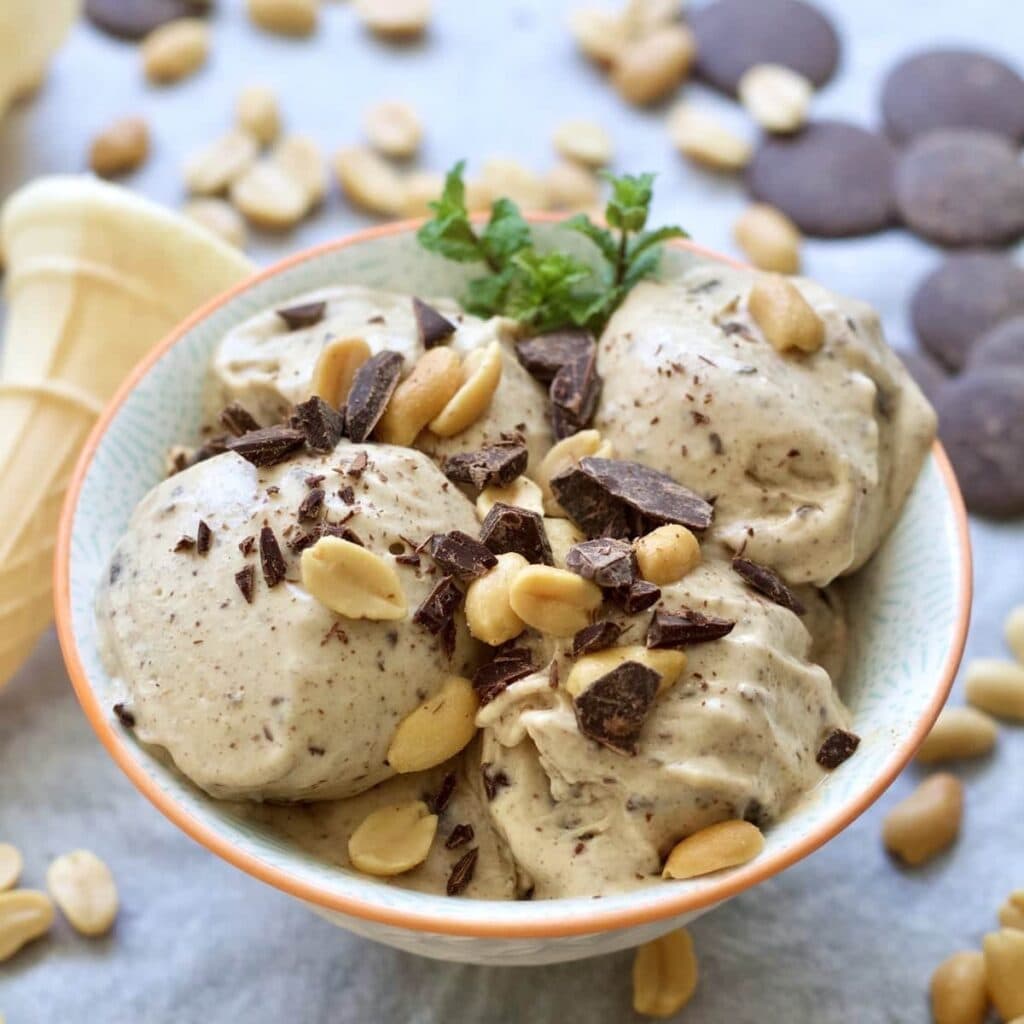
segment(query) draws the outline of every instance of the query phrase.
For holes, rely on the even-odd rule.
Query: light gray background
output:
[[[124,906],[112,937],[85,941],[59,921],[51,936],[0,967],[0,1009],[9,1024],[191,1024],[195,1022],[557,1022],[630,1020],[630,954],[550,968],[503,970],[432,963],[351,937],[201,849],[175,830],[123,778],[96,741],[72,697],[54,638],[48,635],[24,670],[0,696],[0,838],[18,843],[26,857],[25,885],[41,885],[49,858],[75,846],[90,846],[112,864]],[[311,133],[328,149],[357,138],[361,109],[375,98],[406,97],[420,108],[429,132],[424,165],[442,168],[461,156],[513,155],[541,169],[551,161],[550,131],[564,116],[589,115],[604,121],[615,135],[618,169],[659,171],[658,218],[680,221],[700,242],[729,251],[731,223],[745,202],[738,184],[688,168],[670,149],[659,112],[639,113],[623,106],[598,75],[578,58],[563,27],[569,3],[534,0],[440,0],[428,43],[410,48],[385,48],[362,33],[346,5],[327,1],[315,40],[292,42],[260,34],[246,23],[239,0],[221,0],[212,59],[201,75],[160,91],[143,85],[137,52],[82,25],[74,31],[41,95],[0,124],[0,197],[34,174],[82,169],[89,138],[115,116],[141,111],[155,127],[154,157],[130,184],[171,205],[182,200],[177,170],[182,154],[228,127],[234,95],[245,81],[264,80],[279,89],[290,127]],[[878,839],[882,816],[920,777],[914,768],[864,817],[812,858],[697,922],[693,928],[702,971],[698,995],[680,1017],[695,1024],[913,1022],[928,1020],[925,991],[933,966],[954,949],[977,946],[1007,891],[1024,883],[1024,735],[1007,726],[995,756],[962,771],[968,790],[963,836],[954,851],[917,873],[901,871],[886,859]],[[928,42],[973,41],[1021,58],[1024,6],[1010,0],[856,0],[831,0],[846,45],[841,74],[816,100],[816,111],[873,122],[880,77],[898,55]],[[895,344],[910,345],[905,305],[915,283],[938,257],[929,247],[896,230],[876,238],[807,245],[807,272],[879,306]],[[1024,599],[1024,547],[1020,527],[975,524],[977,598],[968,655],[1000,654],[1002,615]],[[288,238],[258,240],[253,253],[262,262],[366,223],[333,195],[323,213]],[[728,103],[705,98],[742,124]]]

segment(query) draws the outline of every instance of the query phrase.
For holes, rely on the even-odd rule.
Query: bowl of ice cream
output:
[[[785,355],[767,343],[747,305],[754,274],[685,242],[667,249],[657,280],[637,284],[579,364],[578,336],[537,342],[505,321],[468,317],[449,296],[462,294],[468,271],[420,249],[412,224],[393,224],[297,254],[201,308],[153,352],[118,392],[86,446],[65,505],[55,569],[58,632],[74,688],[101,741],[134,784],[174,823],[218,855],[356,933],[430,957],[502,964],[560,962],[629,947],[659,935],[791,865],[839,833],[887,788],[924,738],[947,695],[965,642],[971,583],[965,513],[928,406],[887,346],[872,310],[803,280],[798,287],[823,328],[817,352]],[[684,880],[661,878],[665,859],[681,838],[726,820],[764,834],[756,856],[737,866]],[[545,245],[581,250],[581,238],[542,218],[533,227]],[[397,394],[419,412],[431,379],[444,391],[429,419],[407,424]],[[599,396],[580,414],[579,367],[604,379]]]

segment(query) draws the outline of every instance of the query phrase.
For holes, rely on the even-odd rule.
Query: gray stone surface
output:
[[[54,638],[48,635],[20,675],[0,695],[0,839],[16,841],[26,856],[25,884],[41,885],[49,858],[74,846],[89,846],[109,861],[120,883],[124,909],[112,937],[84,941],[60,921],[51,936],[0,967],[0,1010],[9,1024],[150,1024],[320,1022],[617,1022],[630,1019],[629,955],[550,968],[504,970],[431,963],[351,937],[210,855],[175,830],[123,778],[92,735],[71,694]],[[246,23],[239,0],[221,0],[212,63],[194,80],[162,91],[143,86],[137,52],[81,25],[60,55],[44,93],[0,124],[0,197],[34,174],[81,169],[89,137],[114,116],[139,110],[155,127],[154,158],[130,184],[170,204],[181,200],[177,169],[183,152],[228,127],[235,90],[250,79],[266,80],[281,90],[289,125],[332,147],[357,137],[361,108],[374,97],[405,96],[420,106],[429,129],[425,163],[440,169],[458,157],[508,153],[545,167],[551,129],[565,115],[594,115],[609,124],[618,146],[618,168],[659,170],[658,217],[679,220],[704,244],[730,251],[730,226],[745,201],[736,183],[694,170],[674,157],[657,113],[625,110],[598,75],[576,58],[563,27],[568,2],[437,0],[438,16],[428,45],[395,51],[364,37],[346,4],[324,3],[323,28],[314,42],[290,42],[259,34]],[[952,950],[977,945],[1008,890],[1024,885],[1024,734],[1007,726],[994,757],[960,771],[968,787],[964,836],[954,851],[918,873],[896,869],[880,849],[881,816],[920,776],[914,767],[861,819],[810,859],[695,923],[702,975],[699,992],[680,1019],[710,1024],[926,1022],[925,990],[932,967]],[[932,41],[976,42],[1012,54],[1024,26],[1024,9],[1001,0],[937,0],[926,7],[889,0],[830,1],[843,30],[845,50],[839,77],[816,101],[817,111],[874,122],[882,74],[899,54]],[[864,297],[881,309],[894,343],[909,344],[906,300],[938,254],[900,231],[862,240],[807,245],[807,271],[831,286]],[[1010,605],[1024,601],[1024,548],[1020,526],[975,524],[977,599],[968,655],[1001,654],[1001,618]],[[322,214],[289,238],[258,238],[253,253],[263,262],[365,223],[334,195]],[[742,125],[725,100],[706,97]]]

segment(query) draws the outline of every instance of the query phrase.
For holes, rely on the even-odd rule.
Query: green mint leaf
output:
[[[479,241],[469,219],[465,204],[465,188],[462,176],[466,165],[462,160],[447,175],[443,192],[439,199],[429,204],[434,216],[421,226],[417,234],[418,241],[426,249],[458,262],[473,262],[485,260]]]
[[[529,225],[522,216],[518,207],[514,202],[503,197],[492,204],[490,219],[481,237],[482,247],[492,265],[503,266],[509,262],[515,254],[531,245],[531,235]]]
[[[630,241],[627,251],[627,259],[631,262],[640,255],[654,246],[659,246],[664,242],[674,238],[689,238],[688,233],[676,226],[665,226],[654,230],[642,232]]]
[[[532,249],[520,251],[513,259],[514,275],[510,280],[506,298],[506,311],[510,316],[536,326],[546,326],[553,322],[574,322],[572,314],[576,307],[578,298],[574,293],[576,286],[592,277],[593,271],[587,264],[572,255],[557,251],[541,254]]]
[[[618,242],[610,231],[597,225],[585,214],[577,214],[563,222],[563,226],[571,230],[579,232],[589,239],[601,252],[605,260],[614,267],[618,257]]]
[[[486,317],[504,314],[506,310],[506,294],[511,280],[515,273],[515,268],[510,266],[499,273],[473,279],[469,283],[461,304],[467,311],[475,316]]]
[[[653,276],[656,272],[660,263],[662,252],[660,247],[653,246],[643,250],[636,258],[632,259],[624,276],[622,284],[623,293],[622,298],[641,280]]]
[[[605,216],[609,225],[627,232],[640,231],[645,227],[653,191],[654,175],[650,173],[616,176],[606,172],[602,175],[612,186],[612,195],[606,207]]]

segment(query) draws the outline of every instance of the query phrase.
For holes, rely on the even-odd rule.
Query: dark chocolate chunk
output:
[[[565,563],[567,569],[603,587],[627,587],[637,579],[638,569],[636,557],[630,544],[614,538],[598,538],[573,545],[567,553]]]
[[[640,535],[644,532],[638,516],[622,503],[613,497],[601,486],[577,466],[568,467],[551,480],[551,488],[573,522],[590,538],[603,537],[627,538]]]
[[[473,675],[472,682],[482,705],[490,702],[502,693],[512,683],[536,671],[532,655],[528,648],[508,645],[498,648],[492,661],[480,667]]]
[[[511,783],[506,773],[501,769],[495,770],[491,762],[483,762],[481,766],[481,772],[485,794],[489,801],[494,800],[500,789],[508,787]]]
[[[628,586],[608,590],[608,596],[628,614],[636,614],[649,608],[658,602],[662,596],[659,586],[639,578]]]
[[[816,755],[816,760],[819,765],[828,770],[833,770],[853,755],[860,743],[860,736],[838,728],[832,730],[823,742]]]
[[[480,491],[489,486],[506,486],[525,471],[528,461],[528,451],[521,441],[509,441],[483,447],[475,451],[460,453],[449,456],[444,460],[443,471],[452,482],[469,485]]]
[[[195,546],[195,540],[192,536],[184,535],[177,541],[173,550],[176,553],[180,553],[193,550]]]
[[[414,613],[413,621],[427,629],[434,636],[442,632],[463,600],[463,594],[450,575],[438,581]]]
[[[426,797],[425,801],[433,814],[440,815],[448,805],[456,787],[457,777],[455,772],[448,772],[442,780],[437,792]]]
[[[368,454],[364,451],[360,451],[355,456],[345,472],[351,479],[359,480],[366,469],[369,462]]]
[[[590,332],[580,329],[567,328],[529,338],[516,343],[516,354],[521,365],[535,378],[542,383],[551,384],[559,370],[567,364],[592,351],[596,345]]]
[[[496,502],[486,516],[481,527],[480,541],[496,555],[511,552],[519,553],[531,563],[553,565],[553,555],[541,515],[530,510],[508,505],[502,502]]]
[[[221,411],[219,419],[223,426],[234,436],[239,437],[248,432],[260,430],[262,425],[237,401],[231,403]]]
[[[326,308],[326,301],[315,301],[276,310],[277,315],[284,321],[289,330],[295,330],[315,325],[323,319]]]
[[[474,579],[483,575],[497,564],[497,559],[492,551],[478,540],[461,531],[456,530],[445,534],[438,534],[431,538],[430,553],[436,564],[448,575],[464,580]]]
[[[596,346],[563,365],[556,374],[550,385],[549,394],[551,405],[552,427],[556,439],[561,440],[587,427],[592,420],[600,394],[602,382],[596,368]]]
[[[220,436],[211,438],[193,452],[188,462],[188,465],[195,465],[205,461],[228,450],[227,446],[230,439],[227,435]]]
[[[209,526],[204,520],[200,520],[197,527],[196,544],[196,553],[204,557],[209,551],[212,544],[212,532]]]
[[[132,41],[141,39],[163,24],[182,18],[203,16],[210,8],[200,0],[86,0],[84,10],[86,17],[98,28],[111,36]]]
[[[474,847],[467,852],[454,866],[448,879],[446,887],[447,895],[452,897],[460,895],[472,881],[479,853],[478,848]]]
[[[368,439],[382,416],[399,380],[404,360],[402,354],[389,350],[385,350],[373,356],[360,366],[355,375],[346,401],[346,419],[349,438],[360,444]]]
[[[314,396],[296,406],[294,412],[299,428],[303,432],[306,443],[311,450],[319,452],[332,452],[344,434],[344,420],[340,413],[333,409],[328,403],[318,396]]]
[[[245,556],[250,555],[254,549],[255,545],[255,537],[251,535],[246,537],[239,543],[238,547],[241,553]]]
[[[228,440],[224,446],[225,450],[235,452],[254,465],[262,467],[274,465],[287,460],[302,446],[305,440],[304,431],[285,426],[273,426],[246,433],[238,438]]]
[[[113,705],[113,712],[122,726],[126,728],[133,728],[136,724],[136,720],[132,711],[122,702],[118,702]]]
[[[603,620],[584,627],[573,636],[572,649],[573,658],[603,650],[616,644],[623,632],[623,627],[617,623],[610,620]]]
[[[272,527],[265,526],[260,530],[259,543],[260,558],[263,575],[268,587],[273,588],[285,578],[287,567],[282,553]]]
[[[444,844],[446,849],[455,849],[464,845],[472,841],[475,834],[472,825],[468,823],[461,823],[455,825]]]
[[[684,608],[677,612],[656,611],[649,626],[645,640],[647,648],[675,648],[719,639],[730,633],[735,626],[735,622],[722,618],[703,614],[692,609]]]
[[[637,662],[626,661],[598,679],[573,700],[580,733],[619,753],[635,754],[640,732],[656,696],[661,678],[659,673]]]
[[[443,343],[457,330],[456,325],[450,322],[435,309],[416,297],[412,297],[412,304],[413,312],[420,340],[426,349],[430,349]]]
[[[238,587],[247,603],[251,604],[253,601],[255,586],[255,568],[251,563],[235,574],[235,581]]]
[[[318,519],[323,509],[325,497],[325,493],[322,488],[316,487],[308,492],[300,504],[298,510],[298,519],[301,521],[313,521]]]
[[[803,615],[806,610],[804,605],[774,571],[743,557],[735,557],[732,562],[732,567],[749,585],[775,602],[799,615]]]

